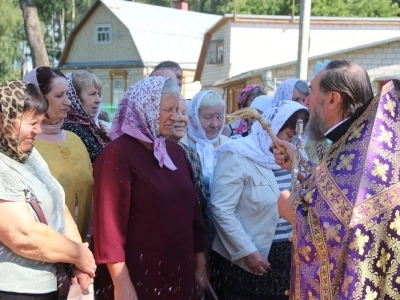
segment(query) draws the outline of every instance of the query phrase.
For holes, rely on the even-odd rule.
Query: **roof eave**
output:
[[[294,60],[288,62],[272,65],[257,69],[242,73],[224,81],[216,83],[212,86],[222,88],[237,84],[238,82],[253,78],[261,75],[264,70],[270,70],[288,66],[296,64],[298,60]],[[399,37],[393,38],[378,42],[376,42],[343,50],[326,53],[313,56],[308,58],[308,60],[316,60],[322,58],[354,51],[377,46],[388,43],[398,41],[400,40],[400,35]]]

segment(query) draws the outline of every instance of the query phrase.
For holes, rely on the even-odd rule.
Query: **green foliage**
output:
[[[50,61],[55,65],[60,57],[68,37],[76,24],[87,10],[95,1],[93,0],[75,0],[75,10],[73,13],[73,0],[34,0],[38,10],[39,17],[43,24],[45,42]],[[75,19],[72,18],[75,13]]]
[[[400,15],[400,0],[312,0],[312,16],[358,17],[392,17]],[[292,0],[236,0],[236,14],[269,15],[292,15]],[[190,10],[195,11],[214,14],[234,13],[234,0],[191,0],[189,6]],[[171,0],[135,0],[138,2],[171,7]],[[299,13],[300,0],[295,0],[295,12],[297,16]]]
[[[2,15],[0,19],[0,82],[12,79],[18,79],[20,70],[17,68],[16,63],[20,58],[22,54],[21,47],[21,34],[23,31],[23,20],[20,8],[19,7],[17,1],[13,0],[0,0],[0,6],[2,10]]]
[[[393,17],[400,15],[399,0],[312,0],[312,15],[317,16],[330,16],[353,17]]]

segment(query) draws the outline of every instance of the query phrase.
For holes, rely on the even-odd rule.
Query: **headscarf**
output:
[[[39,88],[39,84],[37,80],[37,76],[36,73],[38,68],[35,68],[28,72],[23,79],[25,82],[29,82],[33,84]]]
[[[153,150],[160,167],[164,166],[171,170],[177,169],[167,152],[165,141],[166,137],[160,136],[159,131],[160,107],[162,92],[163,87],[166,81],[172,79],[156,76],[151,76],[140,81],[130,86],[124,95],[118,107],[110,132],[110,137],[113,140],[124,134],[127,134],[139,140],[154,144]]]
[[[19,133],[14,133],[13,123],[17,120],[22,120],[24,101],[26,90],[29,83],[15,80],[16,81],[6,81],[0,85],[0,152],[20,163],[25,163],[28,159],[32,151],[32,149],[25,153],[19,151],[18,148]]]
[[[239,103],[239,109],[240,109],[244,108],[245,102],[246,104],[247,99],[251,93],[254,89],[259,87],[261,87],[255,84],[253,84],[244,88],[240,93],[238,97]],[[241,119],[235,131],[236,131],[237,134],[240,134],[248,131],[246,119]]]
[[[250,106],[250,107],[255,108],[263,112],[267,111],[271,106],[273,97],[271,96],[262,95],[255,98]]]
[[[43,123],[42,126],[42,133],[36,137],[38,138],[38,139],[52,142],[65,141],[66,139],[66,133],[62,129],[63,124],[64,120],[63,120],[58,123],[54,124],[49,124]],[[34,68],[28,73],[26,75],[23,80],[26,82],[29,82],[40,88],[37,78],[37,72],[38,68]],[[49,119],[47,113],[45,115],[45,119]],[[46,135],[46,138],[42,137]]]
[[[204,97],[209,93],[213,93],[219,95],[213,91],[209,90],[203,90],[196,94],[193,98],[189,103],[188,108],[189,121],[188,128],[188,136],[193,139],[196,143],[196,149],[200,157],[201,162],[203,170],[203,176],[210,178],[210,182],[211,182],[213,171],[214,151],[214,147],[213,145],[219,142],[222,131],[224,126],[222,126],[219,132],[214,139],[210,140],[206,137],[206,134],[200,122],[199,115],[199,108]],[[223,118],[225,121],[225,108],[223,114]]]
[[[302,79],[296,78],[292,78],[284,81],[279,85],[274,95],[273,100],[272,102],[275,103],[282,100],[292,100],[294,87],[297,82],[301,80]]]
[[[255,122],[252,127],[252,131],[250,135],[241,139],[232,140],[218,147],[215,152],[215,164],[224,152],[230,151],[239,155],[247,158],[264,167],[274,170],[278,170],[282,168],[275,163],[275,159],[273,154],[270,150],[273,142],[268,133],[264,130],[259,122]],[[272,131],[276,136],[287,120],[297,111],[301,109],[306,109],[305,107],[295,101],[287,100],[283,100],[274,104],[266,111],[261,115],[270,125]]]
[[[67,73],[66,76],[68,84],[68,90],[67,95],[71,102],[70,110],[68,112],[67,116],[64,120],[65,124],[73,123],[74,124],[79,124],[87,128],[93,135],[102,147],[104,147],[108,144],[110,140],[107,136],[105,132],[104,132],[98,127],[93,119],[89,117],[89,116],[84,109],[78,96],[73,85],[72,80],[73,73]]]
[[[257,85],[255,83],[244,88],[240,93],[238,97],[239,103],[239,109],[244,108],[245,103],[248,97],[255,88],[260,87]]]

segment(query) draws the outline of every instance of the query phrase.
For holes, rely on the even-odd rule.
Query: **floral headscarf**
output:
[[[275,163],[275,159],[273,154],[270,150],[272,144],[272,140],[266,131],[261,126],[260,122],[255,122],[252,127],[252,131],[250,135],[244,138],[233,140],[222,145],[215,150],[215,164],[223,152],[229,151],[248,158],[261,166],[274,170],[282,169],[281,167]],[[276,136],[287,120],[297,111],[301,109],[306,109],[305,107],[295,101],[287,100],[283,100],[274,104],[261,115],[270,125],[272,131]]]
[[[282,82],[278,87],[274,95],[273,99],[273,103],[275,103],[282,100],[292,100],[294,87],[297,82],[301,80],[302,79],[296,78],[291,78]]]
[[[261,86],[254,84],[253,84],[244,88],[240,93],[238,97],[239,103],[239,109],[245,108],[244,107],[244,106],[249,96],[255,88],[262,88]],[[248,131],[246,119],[241,119],[235,131],[237,135]]]
[[[84,109],[78,96],[73,85],[72,80],[73,73],[69,73],[65,75],[68,83],[68,90],[67,95],[71,102],[70,110],[68,112],[67,116],[64,120],[64,124],[72,123],[81,125],[86,127],[94,136],[99,143],[103,148],[111,141],[106,134],[98,127],[93,119],[89,117],[89,116]]]
[[[14,133],[13,125],[16,120],[22,119],[24,104],[24,100],[27,87],[29,83],[21,81],[8,81],[0,84],[0,112],[2,116],[0,114],[0,152],[21,163],[25,163],[28,159],[33,149],[30,149],[27,153],[23,153],[18,150],[18,144],[19,134]]]
[[[130,86],[124,95],[118,107],[110,132],[110,136],[112,140],[124,134],[127,134],[142,141],[154,144],[154,155],[159,162],[160,167],[164,166],[171,170],[176,170],[176,167],[168,155],[165,143],[166,137],[160,136],[159,131],[160,107],[162,91],[164,85],[166,81],[172,79],[156,76],[151,76],[140,81]]]
[[[188,136],[193,139],[196,143],[196,149],[200,157],[203,169],[203,176],[206,177],[212,178],[213,171],[214,149],[213,145],[219,142],[220,136],[223,130],[224,126],[222,126],[219,132],[214,139],[211,140],[206,137],[206,134],[200,122],[199,115],[199,108],[203,99],[207,94],[212,93],[219,95],[213,91],[209,90],[203,90],[196,94],[193,98],[189,103],[188,108],[189,121],[188,128]],[[225,121],[225,108],[224,106],[223,119]]]

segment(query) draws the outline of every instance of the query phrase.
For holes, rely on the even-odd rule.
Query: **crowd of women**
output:
[[[247,118],[226,126],[226,105],[220,95],[210,90],[202,90],[188,102],[181,96],[182,69],[174,62],[162,62],[155,71],[168,70],[163,78],[156,73],[130,86],[121,100],[112,125],[98,119],[101,108],[101,81],[89,71],[77,71],[67,74],[51,67],[40,67],[33,70],[21,81],[7,81],[0,85],[0,275],[0,299],[57,299],[57,263],[73,264],[72,283],[80,285],[83,292],[94,283],[96,299],[217,299],[288,299],[291,243],[291,225],[279,216],[277,202],[279,192],[290,187],[291,173],[278,167],[271,152],[272,140],[259,123]],[[304,102],[308,94],[308,85],[304,80],[290,79],[280,84],[274,96],[269,97],[261,86],[249,85],[239,95],[239,108],[253,107],[261,113],[279,139],[292,142],[298,118],[307,123],[309,114]],[[312,160],[320,161],[330,144],[308,141],[305,154]],[[41,213],[48,222],[43,224]]]

